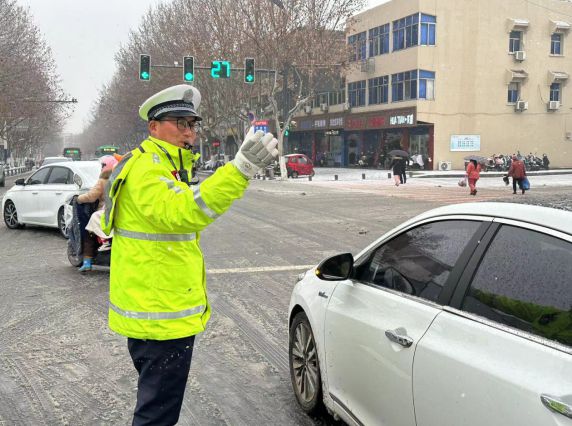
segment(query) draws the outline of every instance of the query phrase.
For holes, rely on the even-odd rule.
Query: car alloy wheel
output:
[[[64,209],[62,206],[58,212],[57,221],[58,219],[58,226],[60,233],[64,238],[68,239],[69,237],[69,233],[65,222],[64,213]]]
[[[291,380],[298,403],[307,414],[315,414],[323,408],[321,379],[318,356],[314,338],[309,322],[305,313],[301,312],[295,316],[290,329],[289,354],[289,359]]]
[[[3,213],[4,219],[6,226],[10,229],[15,229],[20,228],[23,226],[18,222],[18,218],[16,208],[12,201],[7,201],[5,204]]]

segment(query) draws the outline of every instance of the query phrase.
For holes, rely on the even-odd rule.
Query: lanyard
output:
[[[159,148],[164,152],[175,171],[174,175],[178,181],[181,181],[190,185],[188,178],[188,172],[183,167],[183,163],[181,150],[179,148],[179,157],[180,167],[178,171],[177,168],[172,158],[166,149],[160,145],[155,142],[152,142]]]

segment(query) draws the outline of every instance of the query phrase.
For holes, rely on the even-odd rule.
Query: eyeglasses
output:
[[[165,121],[176,122],[177,128],[182,132],[188,129],[189,129],[194,132],[198,132],[198,131],[201,127],[199,122],[195,121],[196,120],[189,121],[183,118],[179,118],[175,119],[162,119],[157,121]]]

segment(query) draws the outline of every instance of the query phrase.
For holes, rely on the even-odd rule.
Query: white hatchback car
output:
[[[7,227],[11,229],[21,228],[24,224],[36,225],[59,228],[62,235],[67,238],[67,229],[64,218],[64,205],[67,199],[88,190],[96,183],[101,171],[101,164],[97,161],[70,161],[61,163],[54,163],[41,167],[27,179],[18,179],[13,187],[7,191],[2,200],[2,208],[4,221]]]
[[[336,417],[354,425],[441,426],[572,425],[572,213],[548,208],[504,203],[470,203],[439,208],[425,213],[390,231],[353,258],[350,253],[333,256],[301,276],[293,291],[289,312],[289,357],[292,385],[299,404],[306,412],[313,413],[325,406]]]

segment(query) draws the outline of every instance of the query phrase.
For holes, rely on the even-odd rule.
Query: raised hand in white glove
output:
[[[274,138],[272,133],[268,133],[264,134],[263,130],[258,130],[255,134],[253,127],[251,127],[235,158],[232,162],[243,175],[250,179],[261,169],[271,164],[275,160],[278,155],[278,151],[276,148],[278,141]]]

